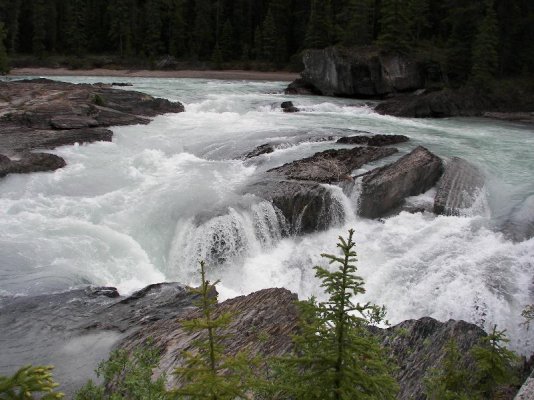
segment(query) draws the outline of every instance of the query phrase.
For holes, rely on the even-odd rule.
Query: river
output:
[[[442,320],[463,319],[490,329],[494,324],[507,331],[513,348],[525,354],[534,351],[534,335],[522,325],[521,309],[534,302],[534,239],[514,243],[499,231],[511,213],[522,207],[532,220],[534,188],[534,132],[530,126],[483,119],[461,118],[415,120],[377,115],[369,102],[325,97],[290,97],[283,95],[284,82],[257,82],[191,79],[124,78],[137,90],[184,103],[187,112],[160,116],[147,125],[114,128],[114,142],[62,147],[52,151],[66,159],[68,166],[55,172],[8,176],[0,181],[0,297],[4,299],[59,292],[92,284],[117,287],[124,295],[153,282],[178,281],[187,284],[198,284],[197,261],[207,259],[212,280],[220,279],[219,290],[223,299],[269,287],[285,287],[304,297],[322,294],[311,267],[322,262],[320,252],[334,252],[337,237],[355,228],[360,273],[365,280],[367,292],[360,301],[370,301],[387,306],[389,321],[393,324],[405,319],[429,316]],[[366,220],[355,215],[357,193],[346,194],[336,186],[329,186],[342,206],[338,224],[325,232],[287,238],[272,206],[246,193],[246,186],[265,170],[339,145],[319,138],[350,135],[352,130],[408,135],[411,140],[398,146],[399,154],[366,166],[365,170],[393,161],[420,144],[442,157],[461,156],[480,168],[486,177],[486,186],[475,207],[461,216],[436,216],[430,213],[403,213],[381,220]],[[260,144],[277,142],[277,151],[248,160],[240,157]],[[122,78],[54,77],[67,82],[118,82]],[[302,111],[293,115],[281,112],[280,102],[291,99]],[[410,200],[423,205],[432,201],[432,191]]]

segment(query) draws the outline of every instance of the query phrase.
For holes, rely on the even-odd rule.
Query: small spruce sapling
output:
[[[513,368],[513,364],[518,361],[518,357],[515,353],[504,346],[510,340],[506,337],[505,330],[499,332],[495,324],[491,333],[481,339],[481,343],[473,348],[470,352],[477,362],[477,389],[483,397],[491,399],[500,385],[516,384],[517,377],[514,373]]]
[[[63,393],[54,391],[59,384],[55,383],[52,377],[53,366],[33,366],[29,365],[19,369],[11,377],[0,376],[0,399],[11,399],[30,400],[36,398],[44,400],[49,400],[60,399],[64,397]]]
[[[310,399],[323,400],[329,399],[342,400],[366,398],[373,399],[394,399],[398,389],[395,381],[390,375],[392,369],[377,339],[370,333],[369,326],[384,319],[385,309],[369,303],[364,304],[354,303],[352,297],[365,292],[363,279],[357,275],[355,245],[353,238],[354,231],[350,229],[347,241],[340,236],[338,246],[342,255],[321,254],[331,263],[337,266],[332,272],[323,267],[315,266],[316,274],[322,281],[322,285],[329,299],[324,302],[318,302],[313,298],[299,304],[300,313],[299,333],[294,336],[294,352],[292,356],[277,359],[273,366],[274,381],[268,389],[270,398],[306,400]]]
[[[96,371],[97,376],[103,378],[103,385],[98,385],[90,380],[76,393],[75,400],[164,400],[170,398],[165,388],[165,375],[160,376],[156,381],[152,380],[153,370],[159,364],[160,356],[160,351],[153,345],[152,340],[148,340],[147,344],[136,349],[131,353],[123,349],[119,349],[112,352],[109,359],[100,363]]]
[[[175,398],[199,399],[208,400],[225,400],[246,399],[250,398],[251,389],[255,382],[251,367],[256,364],[256,360],[252,359],[245,353],[241,352],[233,356],[225,354],[223,343],[225,336],[219,332],[230,324],[232,317],[230,313],[216,313],[217,297],[215,287],[218,281],[212,284],[206,279],[205,263],[200,261],[201,287],[192,290],[198,294],[200,299],[197,304],[203,316],[183,322],[183,327],[193,333],[204,333],[199,339],[193,342],[194,351],[184,353],[185,361],[183,367],[176,368],[174,373],[184,381],[183,387],[171,391]]]

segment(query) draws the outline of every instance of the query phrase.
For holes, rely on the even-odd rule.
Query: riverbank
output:
[[[75,70],[64,68],[13,68],[10,73],[11,76],[102,76],[125,77],[169,78],[192,78],[209,79],[232,80],[253,80],[276,81],[292,81],[299,77],[299,73],[294,73],[282,71],[271,72],[236,70],[133,70],[99,69]]]

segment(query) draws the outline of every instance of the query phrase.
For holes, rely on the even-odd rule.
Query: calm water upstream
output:
[[[133,89],[184,103],[187,112],[157,117],[150,125],[113,128],[114,142],[62,147],[52,151],[66,159],[68,166],[53,173],[8,176],[0,181],[0,297],[6,298],[58,292],[90,284],[116,286],[124,294],[154,282],[177,281],[187,284],[197,284],[196,264],[199,259],[209,260],[212,277],[220,278],[219,292],[226,298],[270,287],[286,287],[304,297],[321,294],[311,267],[321,261],[319,253],[335,251],[336,238],[351,228],[356,229],[360,272],[366,282],[366,299],[387,306],[390,323],[429,315],[440,320],[463,319],[488,327],[494,324],[508,331],[514,348],[526,353],[534,351],[534,334],[520,326],[523,307],[534,302],[534,239],[517,243],[507,240],[498,228],[512,212],[526,204],[534,204],[534,134],[532,127],[481,119],[419,120],[380,116],[362,101],[321,97],[293,97],[282,95],[285,82],[257,82],[132,78]],[[461,156],[479,167],[487,177],[486,192],[473,210],[461,217],[436,216],[429,213],[403,213],[381,221],[360,219],[355,214],[357,192],[347,196],[337,186],[330,187],[343,206],[341,222],[327,231],[300,237],[283,238],[273,207],[251,195],[243,194],[248,183],[265,170],[340,144],[310,140],[318,137],[349,135],[348,129],[409,136],[412,141],[398,146],[401,156],[420,144],[442,157]],[[273,141],[279,143],[277,151],[245,162],[238,158],[258,145]],[[279,104],[288,98],[304,111],[297,114],[282,114]],[[117,82],[120,78],[57,78],[73,82]],[[432,192],[413,200],[421,203],[430,202]],[[365,168],[369,168],[395,160],[399,155]],[[534,213],[534,205],[526,211]]]

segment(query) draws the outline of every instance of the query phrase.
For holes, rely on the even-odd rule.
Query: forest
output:
[[[382,49],[413,53],[424,60],[439,62],[451,81],[465,82],[481,59],[493,77],[530,76],[534,69],[534,2],[528,0],[280,0],[0,0],[0,17],[4,47],[10,55],[30,54],[38,60],[54,55],[68,55],[72,57],[100,54],[115,56],[120,60],[156,60],[168,54],[181,61],[203,61],[221,63],[260,61],[279,69],[291,67],[298,70],[299,53],[305,48],[323,48],[331,45],[358,46],[376,45]]]

